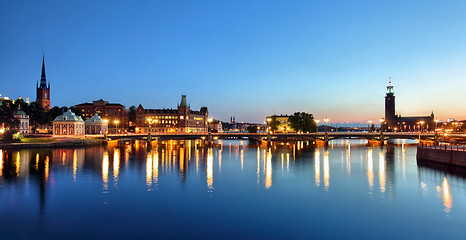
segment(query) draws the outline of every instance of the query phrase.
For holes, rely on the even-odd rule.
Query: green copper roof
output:
[[[186,99],[186,95],[182,95],[181,102],[179,106],[182,107],[188,107]]]

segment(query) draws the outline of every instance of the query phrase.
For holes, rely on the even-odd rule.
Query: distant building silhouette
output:
[[[42,71],[41,75],[40,86],[38,82],[36,88],[37,92],[36,97],[36,102],[38,102],[46,111],[50,110],[50,83],[47,84],[45,70],[45,59],[43,55]]]
[[[402,117],[401,115],[397,115],[395,111],[395,99],[393,87],[391,80],[387,86],[387,90],[385,98],[385,120],[382,124],[382,128],[387,131],[420,131],[418,130],[426,131],[430,131],[434,130],[435,126],[435,120],[433,111],[430,116],[424,116]]]

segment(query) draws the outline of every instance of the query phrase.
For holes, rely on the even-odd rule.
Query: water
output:
[[[464,238],[466,218],[466,191],[465,170],[425,167],[417,166],[415,146],[402,141],[387,145],[369,145],[363,140],[335,140],[327,147],[310,145],[305,142],[277,143],[270,147],[245,141],[223,140],[209,148],[200,141],[169,141],[154,143],[149,146],[144,142],[110,143],[106,148],[1,150],[0,157],[0,239],[93,239],[102,238],[125,239],[187,239],[247,239],[374,238],[378,239],[399,238]]]

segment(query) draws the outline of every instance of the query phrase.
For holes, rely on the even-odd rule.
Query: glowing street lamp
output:
[[[435,131],[437,131],[437,125],[439,121],[438,119],[433,120],[435,121]]]
[[[368,132],[370,132],[370,125],[372,124],[372,120],[369,120],[368,123]]]
[[[271,118],[266,118],[267,124],[267,131],[268,133],[271,129],[270,124],[272,120]]]
[[[420,123],[420,130],[422,133],[422,125],[426,122],[423,121],[418,122]]]
[[[317,131],[318,133],[318,123],[321,121],[318,119],[315,120],[316,124]]]
[[[383,124],[385,120],[382,118],[380,119],[381,125],[381,131],[383,131]]]
[[[207,119],[208,125],[208,132],[210,133],[211,132],[210,125],[213,121],[213,118],[209,118]]]
[[[114,120],[114,122],[116,126],[116,132],[118,132],[118,125],[119,121],[118,120]]]

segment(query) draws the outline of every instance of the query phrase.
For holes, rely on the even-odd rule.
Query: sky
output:
[[[429,115],[433,111],[442,122],[450,118],[466,120],[466,1],[404,1],[369,0],[365,1],[212,1],[0,1],[0,94],[11,98],[26,97],[35,100],[35,88],[41,73],[42,55],[45,55],[46,74],[51,86],[51,106],[69,106],[100,99],[129,106],[141,104],[144,108],[176,108],[183,93],[194,110],[207,105],[211,116],[227,122],[234,115],[237,122],[264,122],[265,116],[273,114],[291,114],[295,112],[308,112],[320,119],[328,117],[333,123],[378,121],[384,114],[384,98],[389,76],[393,82],[396,99],[396,112],[404,116]]]

